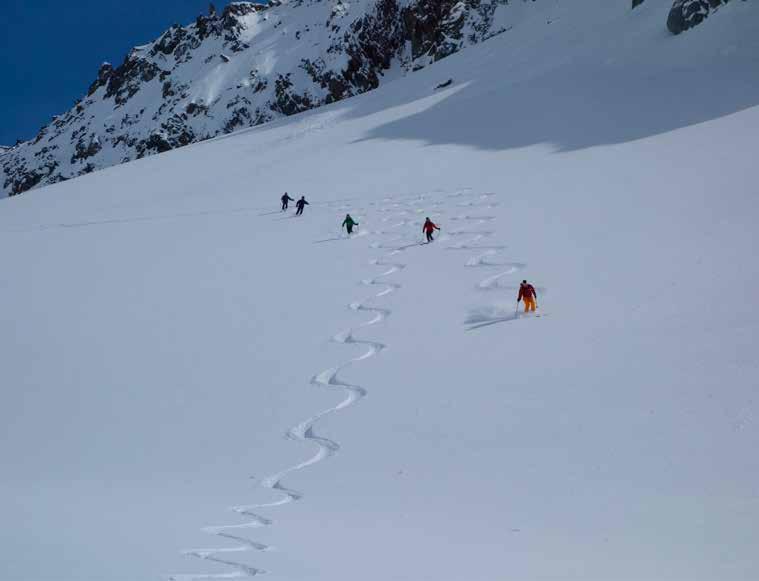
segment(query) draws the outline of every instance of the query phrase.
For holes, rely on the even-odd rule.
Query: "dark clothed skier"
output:
[[[346,228],[349,235],[353,234],[353,230],[354,226],[359,226],[359,223],[354,221],[350,214],[347,214],[342,226]]]
[[[282,207],[282,211],[287,211],[288,207],[290,201],[295,201],[294,199],[289,196],[287,192],[281,197]]]
[[[304,210],[305,205],[311,205],[305,200],[305,196],[302,196],[296,203],[296,209],[297,207],[296,215],[302,215]]]
[[[425,222],[423,226],[423,231],[426,235],[427,243],[434,241],[433,234],[434,230],[440,230],[440,228],[427,217]]]

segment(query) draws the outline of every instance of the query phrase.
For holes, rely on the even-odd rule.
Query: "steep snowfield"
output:
[[[361,97],[261,127],[85,176],[5,201],[0,207],[0,350],[2,354],[0,579],[49,581],[232,578],[267,570],[273,579],[660,580],[750,581],[759,578],[759,446],[757,334],[757,153],[759,144],[759,11],[753,2],[731,2],[698,28],[673,38],[661,27],[668,6],[649,1],[631,13],[627,1],[539,2],[520,28]],[[515,287],[523,277],[536,282],[542,317],[514,318]],[[302,219],[276,212],[283,190],[310,200]],[[443,226],[434,245],[417,245],[425,215]],[[348,210],[362,224],[355,239],[340,239],[339,225]],[[451,77],[451,87],[432,90]]]

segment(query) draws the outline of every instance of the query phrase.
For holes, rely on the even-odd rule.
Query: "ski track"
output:
[[[478,252],[465,262],[465,267],[472,268],[499,269],[499,271],[480,280],[474,287],[480,291],[503,291],[508,288],[499,284],[501,280],[527,268],[527,263],[510,261],[500,261],[496,259],[508,246],[487,243],[487,239],[492,238],[497,233],[492,230],[476,229],[477,226],[482,226],[495,221],[496,217],[489,214],[466,214],[452,217],[450,221],[471,223],[475,229],[460,229],[449,232],[445,235],[453,238],[464,237],[463,241],[448,245],[447,250],[459,250],[474,251]],[[523,316],[517,309],[512,313],[491,305],[487,314],[472,314],[464,321],[470,331],[505,322],[516,320]],[[457,207],[490,209],[500,205],[490,200],[495,194],[483,194],[478,201],[463,201],[456,204]]]
[[[266,503],[233,506],[229,509],[244,518],[244,522],[204,527],[202,531],[237,544],[229,547],[182,550],[183,555],[227,566],[235,571],[229,573],[205,573],[172,575],[167,578],[171,581],[215,581],[250,578],[267,573],[267,571],[233,559],[232,555],[275,550],[274,547],[252,540],[246,536],[246,532],[272,525],[274,521],[259,514],[260,510],[289,504],[300,500],[304,494],[284,485],[283,480],[290,475],[334,456],[340,449],[340,443],[317,434],[314,428],[320,420],[354,405],[367,396],[367,392],[362,386],[342,381],[339,373],[353,365],[376,356],[387,348],[384,343],[355,337],[356,331],[383,323],[393,312],[389,309],[375,306],[371,303],[402,288],[401,284],[382,280],[404,270],[407,265],[392,259],[407,249],[422,243],[405,244],[409,238],[401,235],[385,243],[372,243],[369,248],[390,250],[381,257],[370,260],[372,266],[386,268],[379,275],[359,281],[363,286],[380,287],[379,291],[367,298],[353,302],[348,307],[353,311],[373,315],[370,319],[356,326],[333,335],[330,340],[339,344],[364,346],[365,352],[339,365],[325,369],[311,378],[310,384],[325,389],[343,391],[346,397],[336,405],[318,412],[288,430],[286,439],[314,444],[317,451],[308,459],[265,478],[258,486],[279,493],[279,499]],[[438,193],[385,199],[381,203],[393,205],[378,208],[376,212],[392,214],[382,221],[400,220],[385,230],[372,233],[384,236],[393,234],[393,230],[423,223],[417,219],[407,219],[402,216],[420,214],[434,207],[434,214],[444,213],[442,200],[430,202],[429,197],[438,197]],[[483,222],[494,218],[464,216],[456,219],[474,219]],[[347,209],[342,205],[328,203],[327,208]],[[448,197],[467,196],[467,192],[459,192]],[[483,206],[476,202],[466,205]],[[495,194],[485,194],[480,200]],[[478,233],[479,237],[490,235]],[[481,262],[480,266],[490,266]],[[471,248],[465,245],[460,248]]]

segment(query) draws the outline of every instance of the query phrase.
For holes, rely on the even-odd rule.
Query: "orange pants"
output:
[[[524,311],[525,313],[530,312],[534,312],[536,309],[536,302],[534,298],[524,298]]]

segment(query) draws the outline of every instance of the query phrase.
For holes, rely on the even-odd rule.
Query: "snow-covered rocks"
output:
[[[359,0],[353,1],[279,0],[266,5],[235,1],[220,12],[213,9],[187,26],[173,25],[153,43],[134,48],[118,67],[104,62],[85,96],[72,109],[45,125],[34,139],[2,153],[0,195],[15,195],[39,186],[55,183],[100,169],[169,150],[345,99],[374,89],[384,82],[420,69],[465,48],[522,25],[525,15],[536,15],[545,3],[498,0]],[[675,34],[699,23],[725,0],[675,0],[667,25]],[[633,9],[643,0],[633,0]]]
[[[502,1],[362,0],[358,2],[318,2],[311,0],[289,0],[266,5],[235,1],[219,13],[214,8],[187,27],[173,25],[153,43],[133,49],[119,67],[104,62],[84,98],[69,111],[42,128],[36,137],[3,157],[2,192],[13,196],[38,186],[57,182],[99,169],[168,150],[347,98],[377,88],[384,78],[393,78],[424,66],[504,30],[513,7]]]
[[[699,24],[710,15],[711,12],[720,6],[730,1],[728,0],[675,0],[667,20],[667,28],[674,34],[678,34]]]

